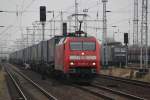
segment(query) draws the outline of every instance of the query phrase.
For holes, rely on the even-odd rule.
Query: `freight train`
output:
[[[121,44],[121,42],[111,42],[109,43],[108,44],[108,51],[107,49],[108,53],[108,62],[109,66],[113,65],[117,66],[115,65],[121,65],[119,64],[124,65],[126,64],[126,58],[129,64],[140,64],[141,54],[141,47],[136,45],[131,45],[127,47]],[[142,53],[143,51],[142,55],[143,59],[143,64],[146,58],[145,56],[146,56],[145,52],[145,48],[143,48]],[[150,47],[148,47],[148,64],[150,64]]]
[[[141,55],[141,47],[137,46],[129,46],[128,51],[128,62],[131,63],[139,64],[140,63]],[[142,52],[143,64],[144,62],[146,57],[144,56],[146,56],[145,52],[145,48],[144,47],[142,51],[143,53]],[[148,62],[150,65],[150,47],[148,47]]]
[[[126,62],[126,57],[127,51],[126,46],[122,45],[122,43],[121,42],[111,41],[107,41],[107,56],[108,60],[107,58],[108,62],[108,66],[121,66],[119,65],[124,66]],[[102,54],[104,52],[101,52],[101,56]]]
[[[73,34],[75,35],[74,36],[70,35],[72,33],[66,35],[60,36],[55,36],[52,38],[48,40],[44,41],[42,41],[39,43],[23,49],[18,51],[16,51],[10,54],[10,62],[12,63],[21,64],[26,63],[30,65],[31,69],[43,73],[60,73],[68,77],[69,76],[94,76],[99,73],[101,67],[100,62],[100,50],[101,46],[97,39],[94,37],[86,36],[84,32],[77,32]]]

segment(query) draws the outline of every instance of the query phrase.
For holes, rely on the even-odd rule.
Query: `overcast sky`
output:
[[[13,40],[20,38],[21,38],[21,30],[22,28],[25,35],[25,27],[30,26],[31,26],[33,22],[39,20],[39,6],[46,6],[48,11],[55,11],[55,17],[58,15],[61,10],[63,11],[67,11],[67,14],[64,14],[64,18],[67,18],[68,15],[74,13],[74,0],[0,0],[0,10],[4,11],[8,11],[6,12],[1,12],[0,15],[0,26],[6,26],[2,28],[0,28],[0,39],[4,41],[5,40]],[[114,30],[118,34],[115,34],[115,39],[118,41],[123,41],[123,33],[126,32],[130,32],[131,36],[132,36],[133,25],[133,4],[134,0],[108,0],[107,6],[107,10],[109,10],[112,12],[107,13],[108,36],[111,37]],[[96,19],[97,13],[98,11],[99,19],[102,19],[102,4],[101,0],[77,0],[79,4],[79,12],[81,13],[83,9],[88,8],[88,13],[91,19]],[[101,39],[102,30],[97,33],[98,39]],[[52,14],[47,14],[47,20],[53,19],[52,18]],[[141,19],[141,6],[139,9],[139,19]],[[116,30],[112,28],[113,25],[117,26]],[[1,45],[6,43],[1,41]],[[102,23],[100,23],[100,28],[102,25]],[[11,42],[9,41],[8,46]],[[22,12],[23,10],[23,13],[19,13]],[[129,38],[131,38],[132,41],[132,37]]]

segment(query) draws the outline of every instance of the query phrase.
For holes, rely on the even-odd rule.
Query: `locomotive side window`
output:
[[[120,52],[120,48],[114,48],[115,53],[116,52]]]
[[[93,50],[91,51],[95,50],[96,46],[95,42],[83,42],[83,50]]]
[[[126,52],[126,48],[121,48],[121,52]]]
[[[73,50],[82,50],[82,42],[70,42],[70,49]]]

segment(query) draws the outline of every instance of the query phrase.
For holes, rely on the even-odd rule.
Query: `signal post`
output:
[[[128,33],[124,33],[124,41],[126,48],[126,68],[128,65]]]
[[[42,41],[41,54],[41,65],[42,69],[41,67],[42,75],[42,79],[45,79],[46,75],[45,77],[46,71],[46,66],[44,65],[46,65],[44,61],[44,49],[43,51],[44,47],[44,46],[43,42],[44,44],[43,40],[44,42],[45,29],[46,15],[46,7],[44,6],[40,6],[40,21],[42,25]]]

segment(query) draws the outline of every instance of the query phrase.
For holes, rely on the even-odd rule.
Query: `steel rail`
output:
[[[21,88],[14,78],[10,73],[6,67],[4,67],[6,72],[7,72],[12,81],[17,89],[19,94],[20,94],[21,98],[18,98],[22,100],[27,100],[27,98],[21,89]]]
[[[59,100],[51,94],[49,93],[43,88],[29,78],[27,76],[20,72],[15,69],[16,68],[10,67],[15,71],[25,79],[38,89],[47,97],[50,99],[48,100]]]
[[[107,100],[115,100],[115,99],[109,96],[99,92],[99,93],[92,91],[91,90],[78,85],[72,85],[73,87],[78,88],[81,90],[85,91],[99,97],[103,98]]]
[[[115,94],[121,95],[125,97],[128,97],[135,100],[146,100],[146,99],[133,95],[120,91],[114,90],[107,87],[98,85],[98,83],[94,83],[96,84],[91,84],[93,87],[98,88],[104,90],[109,91]]]
[[[124,78],[112,76],[107,75],[99,74],[98,78],[108,78],[112,80],[124,82],[129,84],[138,85],[136,86],[146,87],[150,88],[150,83],[146,82],[139,81],[137,80],[133,80]]]

